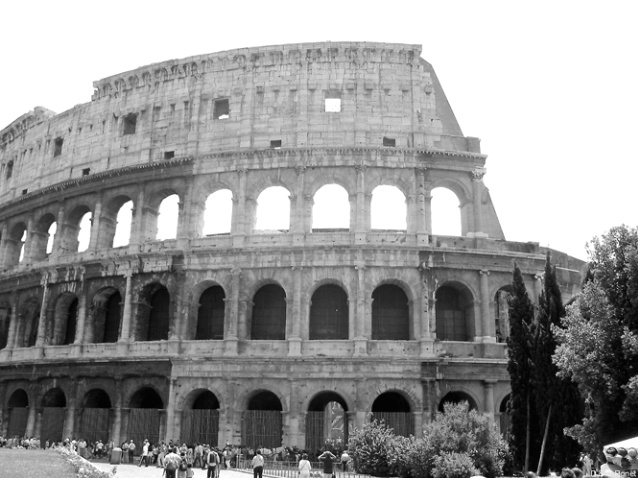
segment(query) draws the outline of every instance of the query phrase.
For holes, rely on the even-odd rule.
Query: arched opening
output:
[[[27,231],[25,230],[23,233],[22,237],[20,239],[20,251],[19,256],[18,263],[22,263],[23,262],[26,250]]]
[[[52,388],[43,396],[42,403],[42,409],[40,433],[40,437],[41,443],[50,442],[60,442],[63,438],[63,430],[66,411],[66,398],[64,392],[58,388]]]
[[[218,285],[207,288],[200,297],[199,304],[196,334],[195,340],[223,340],[224,336],[225,297],[224,289]]]
[[[313,398],[309,405],[306,415],[306,449],[310,451],[316,451],[323,450],[325,446],[326,440],[340,440],[345,444],[348,440],[348,432],[349,430],[347,413],[347,405],[345,401],[341,396],[334,392],[322,392]]]
[[[317,232],[322,230],[332,230],[336,229],[349,230],[350,226],[350,205],[348,192],[342,186],[335,184],[329,184],[321,187],[315,194],[313,198],[312,221],[312,230]]]
[[[372,340],[409,340],[410,336],[409,311],[409,301],[404,291],[398,286],[391,284],[385,284],[378,287],[373,291],[372,298]]]
[[[499,425],[500,431],[503,436],[505,440],[508,440],[510,432],[511,416],[509,412],[509,408],[510,395],[508,394],[503,400],[500,405],[499,410]]]
[[[219,413],[220,403],[216,396],[208,390],[200,391],[192,393],[193,396],[187,402],[182,413],[181,441],[187,443],[202,443],[217,446],[218,442],[219,422]],[[188,404],[192,399],[192,405]]]
[[[436,235],[453,236],[462,236],[462,226],[460,206],[460,202],[456,194],[448,188],[438,187],[431,190],[431,196],[432,234]]]
[[[340,286],[333,284],[325,284],[316,289],[312,296],[310,308],[309,327],[309,340],[348,340],[349,318],[348,301],[346,293]]]
[[[60,224],[57,232],[60,236],[60,248],[61,252],[75,252],[87,250],[90,241],[92,217],[91,210],[86,206],[82,205],[73,208],[66,218],[63,224]]]
[[[396,392],[385,392],[378,396],[373,403],[372,408],[372,418],[378,421],[382,421],[390,428],[394,430],[395,435],[406,436],[414,435],[414,422],[409,402],[400,394]]]
[[[279,186],[274,186],[266,189],[261,192],[257,199],[255,231],[275,232],[273,231],[286,232],[290,229],[290,193],[286,188]]]
[[[436,290],[436,335],[440,340],[453,341],[472,341],[474,334],[474,306],[472,294],[465,286],[457,283],[449,283]]]
[[[127,435],[129,439],[131,439],[141,448],[144,439],[148,439],[150,443],[158,443],[160,440],[160,429],[162,410],[164,409],[163,400],[155,390],[149,387],[146,387],[139,390],[132,395],[129,406],[131,408],[129,416]]]
[[[253,302],[251,328],[251,340],[285,340],[286,336],[286,298],[284,289],[278,285],[274,284],[267,284],[259,289],[253,298]]]
[[[116,220],[115,229],[113,234],[112,247],[115,248],[129,245],[131,232],[133,213],[133,201],[128,199],[119,209],[116,216]]]
[[[119,337],[119,331],[121,320],[121,308],[122,298],[120,292],[114,289],[108,289],[98,294],[94,299],[93,304],[94,311],[93,340],[94,343],[116,343]]]
[[[34,261],[40,261],[46,259],[52,251],[54,237],[57,230],[57,224],[55,221],[55,217],[51,214],[45,214],[37,223],[34,228],[30,243],[31,255]]]
[[[512,288],[511,284],[506,286],[502,287],[496,292],[495,299],[495,330],[497,342],[502,343],[506,343],[509,336],[509,299],[511,295]]]
[[[20,437],[25,436],[28,416],[29,404],[28,394],[22,389],[17,389],[10,395],[7,405],[9,412],[7,434],[9,438],[17,436]]]
[[[20,263],[24,254],[24,246],[26,239],[26,225],[23,223],[18,223],[11,228],[6,241],[4,241],[5,253],[5,267],[9,267],[14,266]]]
[[[137,324],[135,337],[137,341],[148,341],[167,340],[169,336],[170,316],[170,295],[166,287],[159,284],[153,284],[146,287],[141,295],[141,301],[138,306],[137,317]]]
[[[173,194],[163,199],[160,204],[158,209],[157,224],[157,231],[155,239],[159,241],[174,239],[177,237],[177,233],[179,214],[179,202],[180,198],[177,194]]]
[[[83,252],[87,250],[89,246],[90,242],[91,231],[92,221],[92,212],[86,212],[80,220],[78,229],[77,244],[77,252]]]
[[[54,316],[53,334],[49,341],[53,345],[68,345],[74,343],[77,326],[78,314],[78,297],[71,293],[64,293],[56,300]]]
[[[267,391],[262,391],[255,394],[249,401],[247,409],[243,412],[242,427],[242,438],[241,442],[250,448],[266,447],[269,448],[277,448],[282,446],[282,438],[283,434],[282,425],[282,406],[280,400],[274,393]]]
[[[203,235],[206,236],[221,234],[227,234],[231,232],[232,212],[233,197],[232,192],[228,189],[221,189],[209,195],[205,203],[204,221],[203,230]]]
[[[405,196],[401,190],[395,186],[385,185],[380,185],[373,190],[371,201],[371,229],[382,230],[405,231],[407,228],[407,208]]]
[[[10,325],[11,321],[11,307],[6,303],[0,303],[0,350],[6,348],[8,344],[9,330]]]
[[[79,433],[78,437],[85,439],[88,443],[102,440],[104,444],[108,442],[110,426],[110,421],[109,419],[111,406],[111,401],[107,393],[101,389],[90,389],[84,396],[82,403],[82,408],[78,409],[79,415]]]
[[[468,402],[469,408],[471,410],[478,410],[476,403],[471,396],[466,393],[457,391],[453,391],[448,393],[443,397],[439,403],[438,412],[444,412],[444,403],[449,403],[458,404],[462,402]]]

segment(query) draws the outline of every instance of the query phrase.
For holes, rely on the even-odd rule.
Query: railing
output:
[[[286,478],[298,478],[299,474],[298,464],[294,462],[284,461],[272,461],[265,458],[263,474],[265,475]],[[369,475],[360,474],[350,470],[343,471],[340,464],[335,463],[334,468],[334,474],[336,478],[369,478]],[[321,478],[323,475],[323,462],[311,462],[311,477],[316,478]],[[252,472],[252,459],[244,459],[242,458],[237,460],[237,469]]]

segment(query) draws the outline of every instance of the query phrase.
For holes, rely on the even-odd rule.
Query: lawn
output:
[[[0,448],[0,478],[75,478],[76,475],[71,464],[66,461],[58,452],[47,450],[32,450]]]

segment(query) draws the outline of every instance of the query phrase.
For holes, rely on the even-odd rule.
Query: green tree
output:
[[[393,450],[393,442],[395,438],[393,430],[387,427],[383,421],[374,420],[366,424],[360,429],[355,428],[350,435],[348,442],[348,449],[353,460],[356,473],[368,474],[374,476],[390,476],[391,467],[391,459],[394,455]]]
[[[515,264],[513,275],[512,291],[509,301],[509,310],[510,330],[507,342],[508,348],[508,369],[511,386],[511,392],[508,404],[508,410],[511,420],[510,425],[509,442],[514,467],[519,470],[529,470],[530,458],[536,462],[537,453],[530,457],[532,437],[538,437],[539,433],[535,426],[539,422],[531,417],[535,410],[532,391],[532,331],[534,319],[534,307],[528,295],[520,268]]]
[[[556,269],[552,266],[550,254],[548,252],[545,265],[543,289],[539,298],[538,316],[534,326],[534,334],[532,355],[533,365],[533,379],[535,402],[537,408],[538,426],[543,432],[543,436],[537,469],[538,474],[545,473],[548,467],[556,469],[568,464],[576,463],[580,450],[577,442],[565,434],[563,430],[578,423],[582,417],[582,411],[577,385],[568,378],[558,375],[558,367],[551,361],[557,345],[554,333],[565,315],[560,288],[556,276]]]
[[[578,384],[579,391],[585,403],[584,417],[581,424],[571,427],[568,432],[588,451],[598,453],[603,445],[638,433],[638,350],[636,336],[638,326],[638,230],[619,225],[600,238],[596,237],[588,244],[590,278],[578,300],[568,308],[561,327],[554,330],[559,343],[554,359],[562,376],[570,378]]]

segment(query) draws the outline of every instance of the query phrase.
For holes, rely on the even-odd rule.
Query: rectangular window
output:
[[[230,111],[229,106],[229,99],[219,99],[214,101],[213,117],[217,120],[228,119]]]
[[[341,98],[326,98],[325,101],[325,112],[341,112]]]
[[[281,149],[282,144],[282,140],[271,140],[270,143],[270,148],[273,149]]]
[[[383,137],[383,146],[394,147],[396,147],[396,139],[393,138]]]
[[[28,193],[28,189],[23,189],[22,191],[22,195],[26,195]]]
[[[174,158],[175,154],[175,152],[173,151],[165,151],[164,154],[164,159],[170,159]]]
[[[82,176],[88,176],[90,173],[90,168],[86,168],[82,169]]]
[[[135,134],[136,130],[137,114],[132,113],[125,116],[123,120],[123,135],[128,135]]]
[[[54,141],[54,150],[53,157],[61,156],[63,143],[63,138],[58,137]]]

